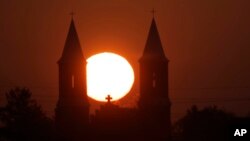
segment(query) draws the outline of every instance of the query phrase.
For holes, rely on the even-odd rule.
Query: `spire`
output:
[[[164,52],[160,38],[156,24],[154,17],[153,17],[149,32],[148,37],[146,43],[146,45],[144,49],[142,57],[141,56],[140,61],[145,60],[162,60],[166,61],[168,60],[165,55]]]
[[[59,61],[58,62],[58,63],[62,63],[74,61],[79,60],[83,60],[84,58],[80,44],[77,32],[75,26],[73,18],[72,18],[69,29],[65,44],[63,52],[61,57]]]

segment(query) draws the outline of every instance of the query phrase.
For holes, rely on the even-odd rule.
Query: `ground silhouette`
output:
[[[206,107],[202,109],[198,109],[195,105],[188,110],[186,115],[179,120],[174,124],[173,135],[175,140],[178,141],[228,141],[233,134],[231,131],[232,127],[239,122],[246,121],[250,122],[249,121],[250,118],[245,117],[245,118],[236,117],[234,114],[225,111],[217,108],[216,106],[212,106]]]
[[[35,100],[31,98],[32,94],[28,89],[24,88],[16,88],[9,90],[6,94],[6,98],[7,104],[3,107],[1,107],[0,112],[0,121],[2,125],[1,131],[0,134],[0,139],[4,140],[19,141],[45,141],[43,140],[49,141],[53,139],[53,121],[45,115],[45,114],[42,110],[41,106],[37,104]]]
[[[153,140],[158,141],[162,140],[146,134],[159,134],[157,129],[158,127],[154,119],[149,123],[147,118],[141,118],[140,113],[137,109],[126,108],[122,108],[109,101],[106,104],[102,105],[100,109],[96,111],[96,115],[89,118],[93,124],[87,131],[82,133],[82,137],[71,139],[62,138],[57,134],[62,134],[54,131],[54,121],[46,116],[42,110],[41,106],[31,97],[32,93],[26,88],[17,88],[9,90],[6,94],[6,99],[7,103],[5,106],[0,108],[0,123],[2,124],[0,128],[0,141],[64,141],[68,140],[91,141],[125,141],[129,140],[144,141],[148,141]],[[241,118],[237,117],[233,114],[217,108],[216,106],[210,106],[202,109],[198,109],[197,106],[193,106],[186,112],[188,113],[173,125],[171,141],[176,141],[229,141],[229,131],[231,126],[246,120],[245,124],[250,122],[250,117]],[[149,125],[153,129],[147,130]],[[155,130],[155,132],[151,131]]]

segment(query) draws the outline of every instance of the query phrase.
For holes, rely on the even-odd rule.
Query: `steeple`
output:
[[[159,34],[154,17],[153,17],[150,28],[146,43],[146,45],[144,49],[143,54],[139,61],[150,61],[157,60],[168,61],[168,60],[165,55],[164,52],[160,38]]]
[[[171,105],[170,100],[168,94],[168,60],[165,55],[157,28],[156,23],[154,18],[153,18],[142,57],[139,59],[140,69],[139,78],[140,76],[140,95],[138,103],[139,110],[140,110],[143,116],[141,117],[146,117],[149,119],[145,123],[145,130],[151,133],[159,133],[159,135],[151,135],[154,137],[159,137],[163,140],[170,140],[170,131],[171,127],[170,116]],[[160,135],[164,135],[161,138]]]
[[[83,135],[82,132],[87,134],[89,123],[89,104],[87,96],[87,91],[86,68],[86,61],[83,55],[79,40],[75,26],[73,18],[72,18],[63,51],[62,55],[58,62],[59,70],[59,95],[57,105],[55,111],[55,121],[57,130],[60,131],[62,138],[64,138],[60,140],[71,140],[75,141],[75,139],[79,138]]]
[[[73,18],[72,18],[69,29],[65,44],[62,55],[58,62],[59,63],[65,63],[74,61],[79,60],[85,60],[84,55],[83,57],[82,51],[79,40],[77,32],[75,26]]]

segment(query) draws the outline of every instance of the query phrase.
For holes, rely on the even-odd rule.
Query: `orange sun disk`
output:
[[[121,56],[113,53],[105,52],[94,55],[87,59],[87,92],[88,96],[98,101],[107,101],[106,98],[109,94],[112,98],[111,101],[119,100],[120,99],[126,95],[131,89],[134,82],[134,73],[133,69],[127,60]]]

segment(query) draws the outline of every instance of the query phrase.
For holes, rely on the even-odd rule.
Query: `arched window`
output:
[[[152,86],[154,89],[156,86],[156,73],[153,73],[153,77]]]
[[[72,75],[71,80],[71,85],[73,89],[75,86],[75,80],[74,75]]]

